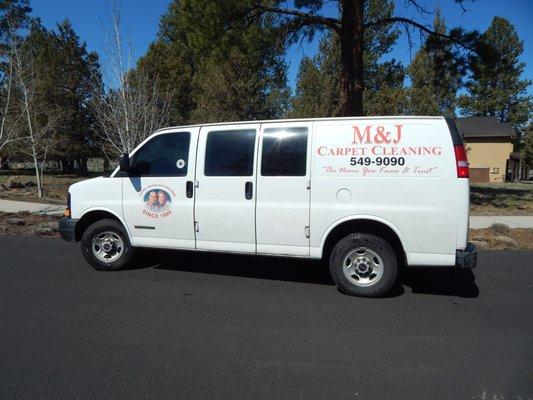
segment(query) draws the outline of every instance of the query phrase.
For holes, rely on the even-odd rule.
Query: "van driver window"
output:
[[[205,163],[205,176],[253,176],[253,166],[256,130],[231,130],[229,131],[210,131],[207,137]]]
[[[262,150],[261,176],[306,176],[307,148],[307,142],[308,132],[307,128],[276,128],[274,129],[265,129],[263,137]]]
[[[141,176],[186,176],[188,168],[188,160],[190,140],[190,132],[179,132],[177,133],[169,133],[156,136],[148,142],[133,155],[131,164],[133,172]]]

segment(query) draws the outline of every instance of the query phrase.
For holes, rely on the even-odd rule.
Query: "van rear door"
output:
[[[309,255],[309,237],[310,187],[310,163],[309,150],[311,141],[309,137],[312,130],[312,122],[300,123],[269,123],[261,125],[261,134],[259,152],[259,164],[257,176],[257,204],[256,215],[257,253],[281,254],[305,256]]]
[[[255,222],[256,180],[256,145],[259,129],[259,124],[238,124],[236,125],[206,126],[201,128],[198,147],[196,176],[197,184],[195,204],[195,221],[197,244],[198,249],[244,252],[256,253]]]

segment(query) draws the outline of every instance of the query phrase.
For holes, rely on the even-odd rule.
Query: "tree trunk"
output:
[[[77,175],[80,176],[87,176],[88,174],[87,163],[87,159],[84,157],[79,157],[77,160]]]
[[[38,196],[40,199],[43,195],[42,188],[43,190],[42,180],[42,176],[41,171],[40,171],[37,157],[35,156],[36,152],[37,151],[33,150],[33,160],[37,185]]]
[[[363,54],[364,32],[363,18],[364,10],[364,0],[341,0],[341,28],[340,35],[341,57],[340,103],[341,109],[341,116],[363,116],[363,92],[364,88],[363,73]]]
[[[8,170],[9,168],[9,162],[8,158],[1,155],[0,156],[0,170]]]
[[[64,174],[70,174],[74,173],[75,168],[74,167],[74,162],[71,158],[67,157],[62,157],[61,160],[61,173]]]

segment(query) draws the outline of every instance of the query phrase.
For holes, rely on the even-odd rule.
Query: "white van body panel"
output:
[[[255,182],[256,166],[255,162],[249,176],[208,176],[205,169],[206,165],[206,146],[209,138],[231,132],[255,132],[254,142],[256,150],[260,124],[243,124],[231,125],[202,127],[200,131],[199,144],[199,149],[196,166],[196,178],[197,186],[195,196],[195,219],[197,227],[196,249],[221,251],[226,250],[247,253],[256,253],[255,230],[255,196],[251,199],[245,199],[245,187],[247,182],[251,182],[255,193]]]
[[[404,240],[403,235],[398,227],[394,226],[391,222],[385,219],[378,216],[372,215],[359,214],[357,215],[349,215],[335,221],[331,223],[323,233],[319,245],[315,247],[311,247],[310,251],[312,258],[320,258],[323,256],[323,252],[325,245],[327,239],[331,232],[337,227],[345,223],[350,222],[355,222],[364,220],[367,221],[373,221],[378,222],[388,227],[393,230],[403,244]]]
[[[328,235],[338,226],[349,221],[368,220],[379,222],[390,228],[399,237],[408,265],[455,265],[456,249],[466,249],[468,235],[469,179],[457,179],[454,146],[447,123],[443,117],[370,117],[362,118],[308,119],[215,124],[168,128],[157,132],[138,146],[132,156],[155,136],[188,131],[191,135],[187,175],[176,177],[121,177],[118,169],[108,178],[91,179],[71,186],[72,218],[80,219],[91,210],[107,210],[123,223],[134,246],[279,255],[316,258],[322,257]],[[206,172],[206,146],[210,132],[249,130],[255,131],[253,170],[249,176],[209,176]],[[307,129],[308,135],[305,173],[298,176],[262,176],[263,140],[275,129]],[[164,218],[150,218],[142,209],[148,186],[158,189],[166,187],[172,192],[172,213]],[[194,182],[194,197],[185,198],[185,186],[188,181]],[[253,187],[253,198],[245,199],[245,186],[249,182]]]
[[[257,160],[258,167],[257,182],[256,215],[257,253],[302,256],[309,256],[310,240],[309,236],[310,216],[310,156],[311,140],[313,123],[276,122],[261,125],[261,134]],[[307,135],[307,155],[305,169],[305,174],[298,176],[264,176],[260,166],[263,164],[263,148],[266,138],[278,138],[282,139],[297,134],[298,130],[303,135]]]
[[[457,202],[456,200],[457,208],[457,222],[456,245],[457,249],[465,250],[468,242],[469,224],[470,198],[470,187],[468,179],[457,179]]]
[[[366,215],[388,222],[387,226],[394,227],[402,242],[408,262],[413,265],[424,263],[433,257],[440,266],[443,259],[455,259],[456,248],[457,216],[456,168],[452,140],[444,119],[429,121],[405,119],[392,119],[377,123],[372,120],[358,119],[350,121],[315,122],[313,144],[313,168],[311,198],[311,246],[323,248],[324,233],[336,221],[351,219],[365,219]],[[396,138],[395,131],[398,125],[402,127],[399,145],[405,141],[407,147],[415,149],[419,147],[440,147],[439,155],[415,156],[421,167],[420,172],[413,171],[413,163],[399,167],[363,166],[350,167],[350,160],[356,151],[350,150],[350,155],[320,155],[339,149],[358,149],[356,159],[370,157],[374,159],[375,154],[399,146],[381,146],[371,139],[381,125],[389,135],[391,143]],[[370,126],[370,143],[354,144],[354,136],[365,131]],[[380,172],[383,170],[399,170],[391,174]],[[353,172],[344,172],[341,168],[353,168]],[[428,168],[436,168],[431,172],[426,176]],[[406,168],[410,168],[410,172],[402,173]],[[428,254],[426,258],[415,254]],[[354,133],[354,126],[360,129]]]
[[[69,192],[75,200],[72,204],[71,209],[71,214],[72,218],[79,219],[93,211],[103,211],[108,212],[124,223],[122,211],[122,185],[120,180],[103,177],[98,177],[78,182],[70,186]]]

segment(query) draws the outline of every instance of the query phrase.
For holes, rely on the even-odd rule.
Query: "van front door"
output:
[[[256,212],[257,252],[305,256],[309,255],[310,215],[310,159],[309,154],[312,123],[280,123],[261,124],[261,133],[259,155],[259,164],[257,176],[257,207]]]
[[[122,205],[124,218],[131,235],[133,244],[137,246],[178,248],[195,248],[195,238],[193,213],[194,209],[194,172],[197,139],[199,128],[190,128],[185,130],[173,131],[164,131],[150,138],[131,154],[131,169],[128,177],[122,179],[123,191]]]
[[[255,234],[256,170],[255,155],[259,124],[240,124],[211,127],[202,127],[200,133],[196,170],[196,178],[197,182],[195,212],[197,248],[202,249],[255,253],[256,249],[256,241]]]

